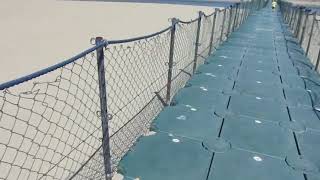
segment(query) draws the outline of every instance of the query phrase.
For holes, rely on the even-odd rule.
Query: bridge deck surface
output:
[[[320,120],[315,107],[320,95],[320,77],[312,70],[312,66],[308,59],[303,55],[303,51],[282,22],[279,13],[273,11],[268,7],[252,14],[242,26],[230,36],[228,40],[201,66],[189,82],[189,86],[182,89],[174,98],[175,106],[166,107],[155,120],[152,125],[156,135],[141,137],[134,147],[120,162],[119,168],[125,179],[156,180],[303,180],[320,180]]]

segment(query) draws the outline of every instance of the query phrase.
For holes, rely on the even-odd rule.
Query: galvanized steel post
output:
[[[258,0],[258,11],[261,7],[261,2],[262,1]]]
[[[308,57],[310,47],[313,34],[314,27],[315,25],[316,17],[316,13],[313,14],[313,19],[311,29],[309,35],[308,46],[307,44],[306,54]]]
[[[280,4],[280,9],[281,13],[285,14],[284,15],[283,18],[286,23],[287,21],[287,17],[288,13],[286,4],[283,4],[281,1],[280,3],[279,6]]]
[[[292,30],[294,27],[296,17],[297,9],[294,7],[292,7],[293,9],[292,17],[289,25]]]
[[[301,35],[300,40],[299,44],[300,43],[301,46],[304,40],[306,25],[309,18],[309,14],[310,10],[306,10],[305,14],[306,12],[306,15],[305,20],[303,26]]]
[[[316,62],[315,69],[317,72],[318,70],[319,63],[320,59],[320,49],[319,48],[317,60]]]
[[[291,9],[290,11],[288,3],[285,3],[284,6],[284,10],[286,14],[285,21],[287,24],[289,21],[289,20],[291,13]],[[281,4],[283,3],[282,1]]]
[[[201,24],[202,16],[203,12],[199,11],[199,13],[197,14],[199,14],[197,26],[197,32],[196,36],[195,49],[194,57],[193,70],[193,74],[195,73],[197,66],[198,50],[200,43],[199,45],[199,40],[200,34]]]
[[[241,10],[239,16],[239,24],[238,22],[239,26],[240,26],[242,22],[242,19],[244,11],[244,3],[240,3],[243,4],[241,6]]]
[[[220,44],[223,40],[224,29],[225,21],[226,9],[223,9],[224,13],[223,11],[223,18],[221,26],[220,42]]]
[[[236,27],[237,29],[237,25],[238,13],[239,7],[239,3],[236,3],[236,9],[234,21],[233,26],[233,31],[234,31]]]
[[[238,28],[240,24],[239,19],[240,21],[241,16],[242,4],[243,3],[239,3],[238,12],[236,20],[236,27]]]
[[[232,33],[234,31],[235,21],[237,14],[237,4],[235,4],[234,9],[232,14],[233,14],[232,18],[232,22],[231,31]]]
[[[294,24],[293,33],[295,38],[296,36],[297,30],[300,17],[300,7],[297,7],[298,10],[297,11],[296,18],[294,19],[296,19]]]
[[[231,5],[229,10],[229,14],[228,27],[226,36],[229,37],[230,33],[230,31],[232,20],[232,16],[233,6]]]
[[[210,38],[210,42],[208,56],[210,56],[212,51],[213,41],[215,28],[216,20],[218,10],[216,7],[215,10],[213,17],[212,29]]]
[[[294,8],[294,12],[292,20],[291,26],[290,26],[292,30],[294,30],[296,19],[297,12],[297,8],[296,7],[292,7]]]
[[[241,15],[240,24],[244,23],[243,22],[244,17],[246,12],[246,2],[244,2],[243,5],[243,10]]]
[[[247,2],[246,5],[246,9],[245,7],[246,11],[245,9],[246,14],[245,12],[245,17],[243,21],[246,19],[247,19],[247,18],[249,14],[249,12],[250,2]]]
[[[290,16],[288,21],[290,21],[288,23],[290,28],[291,26],[291,25],[293,17],[294,11],[292,7],[290,9]],[[288,4],[288,6],[289,6],[289,5]]]
[[[100,105],[100,112],[102,127],[102,136],[103,134],[102,141],[102,146],[104,163],[105,177],[106,180],[111,180],[112,178],[111,160],[110,147],[110,142],[108,123],[108,116],[107,103],[106,82],[105,76],[104,55],[104,47],[103,47],[96,49],[97,57],[98,75],[99,85]],[[104,42],[103,38],[101,37],[96,37],[95,42],[96,46]]]
[[[295,37],[299,38],[298,37],[300,32],[301,27],[300,29],[301,23],[301,22],[303,14],[303,7],[299,7],[299,12],[298,19],[295,31]]]
[[[173,18],[172,21],[172,26],[170,36],[170,42],[169,57],[168,68],[167,85],[166,99],[166,103],[167,105],[170,104],[171,98],[171,91],[172,73],[173,68],[174,54],[175,36],[176,29],[176,25],[178,22],[179,21],[175,18]]]

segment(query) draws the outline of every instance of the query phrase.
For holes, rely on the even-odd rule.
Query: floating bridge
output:
[[[1,85],[0,106],[0,179],[109,179],[120,174],[126,180],[320,180],[320,77],[318,73],[319,58],[320,27],[315,13],[303,8],[281,1],[277,9],[271,10],[271,2],[261,0],[239,3],[227,9],[217,10],[209,16],[200,12],[198,18],[187,22],[177,19],[172,19],[172,26],[160,32],[144,37],[125,40],[107,41],[101,38],[96,38],[96,46],[68,60],[56,65]]]
[[[275,180],[320,180],[319,170],[320,164],[320,126],[319,113],[313,108],[318,100],[312,93],[318,94],[320,88],[318,84],[312,80],[319,79],[318,74],[313,71],[309,59],[304,56],[303,51],[296,40],[292,38],[292,34],[282,20],[280,12],[273,12],[269,6],[252,14],[240,28],[230,36],[226,42],[211,56],[207,58],[206,63],[199,68],[194,76],[188,81],[187,86],[178,92],[174,99],[174,106],[167,106],[151,124],[157,134],[150,136],[142,137],[120,163],[122,169],[125,175],[132,178],[148,179],[221,180],[242,180],[247,179],[266,180],[270,179]]]

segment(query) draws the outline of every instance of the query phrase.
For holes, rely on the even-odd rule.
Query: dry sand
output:
[[[320,1],[318,0],[288,0],[288,1],[293,3],[296,4],[307,6],[315,6],[320,7]]]
[[[197,16],[197,11],[211,12],[213,8],[201,6],[165,5],[167,4],[144,4],[104,2],[88,2],[66,1],[42,0],[30,0],[26,1],[18,0],[2,0],[0,8],[0,20],[1,24],[0,33],[0,51],[1,55],[0,60],[1,64],[0,69],[0,83],[25,75],[59,62],[76,54],[90,46],[89,39],[96,36],[102,36],[108,39],[120,39],[142,35],[158,31],[163,28],[169,26],[168,18],[175,17],[188,20]]]
[[[213,11],[213,7],[154,4],[110,3],[102,2],[85,2],[42,0],[7,0],[1,2],[0,15],[1,29],[0,27],[1,50],[0,83],[16,78],[57,63],[78,53],[91,46],[89,42],[91,37],[102,36],[108,39],[120,39],[144,35],[158,31],[170,25],[167,18],[177,17],[183,20],[189,20],[196,17],[199,10],[209,13]],[[43,103],[33,105],[32,111],[46,109],[52,105],[56,112],[39,112],[43,117],[30,117],[30,111],[17,111],[17,105],[12,106],[7,102],[11,101],[16,103],[16,98],[6,96],[6,100],[0,97],[0,105],[7,115],[0,114],[0,155],[7,163],[0,164],[0,178],[13,179],[36,179],[40,177],[36,172],[28,176],[28,172],[21,172],[18,167],[22,167],[43,173],[48,171],[51,163],[59,162],[60,156],[52,156],[53,152],[46,147],[52,145],[56,151],[69,157],[73,157],[75,161],[82,162],[86,161],[86,156],[77,156],[82,153],[74,150],[72,154],[67,155],[70,147],[74,148],[78,143],[75,136],[70,136],[71,129],[69,133],[55,126],[60,125],[64,130],[69,128],[68,124],[73,123],[72,128],[76,123],[84,129],[95,132],[94,137],[101,137],[101,131],[93,131],[93,127],[99,127],[101,123],[99,117],[83,118],[74,118],[75,121],[69,121],[73,113],[69,109],[82,111],[79,105],[97,103],[99,99],[93,98],[83,103],[77,101],[72,107],[56,104],[58,99],[65,102],[70,101],[63,93],[56,99],[44,98]],[[63,158],[58,167],[77,169],[80,164],[75,165]],[[48,174],[62,180],[70,175],[55,169]],[[89,156],[100,145],[94,141],[90,140],[94,147],[79,146],[79,150],[85,147]],[[39,92],[34,94],[24,94],[24,99],[32,99],[43,98]],[[16,149],[26,148],[32,144],[32,148],[29,152],[29,156],[22,152],[17,153]],[[89,135],[85,132],[77,131],[76,135],[83,141]],[[67,149],[64,144],[55,144],[58,140],[62,142],[71,142]],[[50,162],[42,162],[43,157],[51,157]],[[66,109],[68,116],[56,115],[57,111],[63,114]],[[16,133],[23,134],[23,137],[28,137],[35,142],[23,138]],[[82,96],[77,100],[89,99]],[[5,148],[8,143],[12,148]],[[34,157],[42,160],[35,161]],[[46,83],[42,89],[46,90]],[[17,165],[21,161],[25,164]],[[30,109],[31,105],[24,108]],[[51,136],[46,136],[49,131]],[[8,130],[14,129],[14,133]],[[115,117],[113,121],[119,120]],[[20,105],[24,104],[20,100]],[[24,119],[28,121],[26,125]],[[29,164],[33,163],[32,168]]]

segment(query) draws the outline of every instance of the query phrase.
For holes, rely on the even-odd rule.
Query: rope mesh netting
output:
[[[319,53],[320,51],[320,18],[316,11],[302,6],[298,6],[294,4],[284,1],[280,1],[280,6],[282,14],[284,20],[288,25],[292,32],[295,38],[297,38],[297,44],[301,45],[301,46],[305,52],[301,52],[306,54],[311,61],[315,68],[319,73],[319,68],[318,68],[320,57]]]
[[[40,179],[44,177],[49,177],[53,179],[65,179],[73,172],[100,146],[101,142],[100,119],[97,115],[99,107],[99,97],[97,77],[97,69],[95,59],[95,53],[91,53],[86,56],[79,59],[48,74],[0,92],[0,129],[1,133],[0,140],[0,165],[1,171],[0,176],[4,179]]]
[[[318,58],[319,55],[318,55],[320,47],[320,22],[317,20],[315,23],[313,32],[312,33],[312,37],[309,52],[309,57],[313,64],[316,64],[318,60],[319,56]],[[319,71],[319,70],[320,69],[316,70]]]
[[[102,141],[101,118],[98,65],[97,60],[97,52],[101,46],[86,51],[61,65],[57,65],[2,85],[0,92],[0,179],[106,179]],[[152,121],[161,111],[178,91],[184,86],[194,72],[193,69],[204,63],[206,58],[215,50],[222,40],[227,39],[228,31],[231,32],[242,23],[240,16],[247,11],[259,8],[260,0],[256,0],[249,2],[244,2],[228,8],[217,10],[209,16],[202,14],[196,19],[188,22],[178,21],[169,28],[153,35],[115,43],[107,42],[103,46],[104,67],[107,90],[107,98],[109,137],[112,171],[116,171],[119,162],[141,136],[150,132],[150,125]],[[175,29],[173,56],[170,55],[172,29]],[[169,99],[166,99],[168,83],[171,83]],[[168,80],[168,71],[172,71],[172,78]],[[170,69],[170,57],[172,61],[172,68]]]

